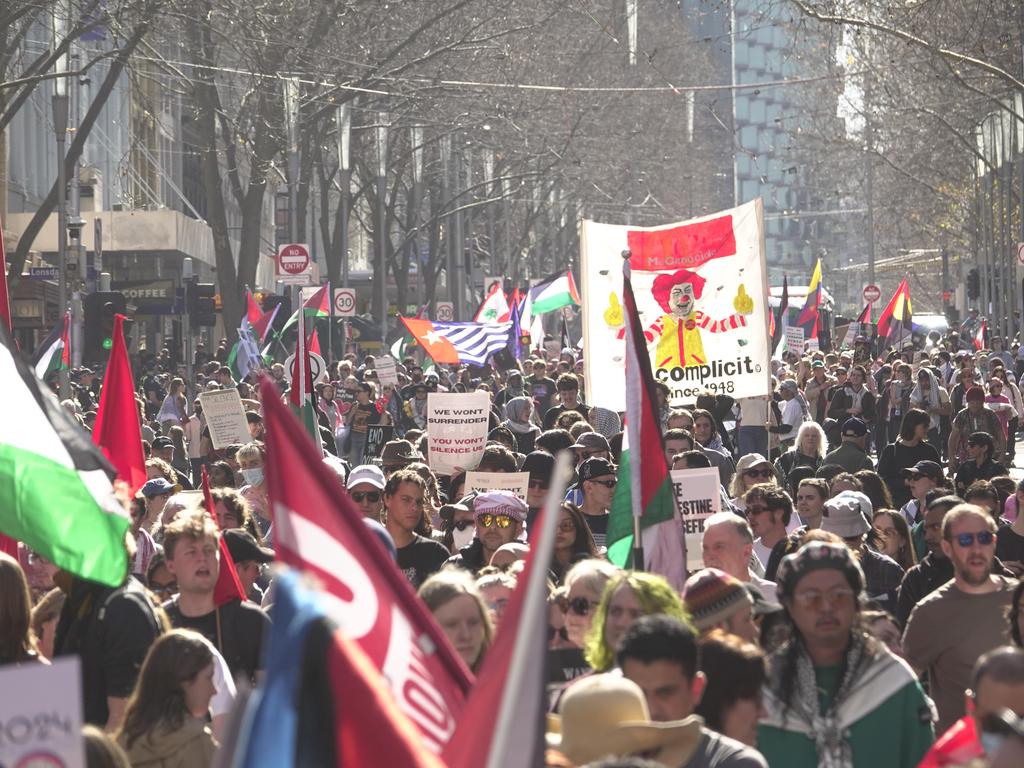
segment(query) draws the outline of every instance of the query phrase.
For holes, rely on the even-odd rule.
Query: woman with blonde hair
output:
[[[0,665],[41,661],[31,627],[31,596],[26,576],[17,561],[4,553],[0,553]]]
[[[212,648],[201,635],[193,631],[177,629],[164,634],[153,643],[143,663],[133,692],[126,706],[123,723],[117,735],[118,741],[126,751],[133,768],[208,768],[212,763],[217,744],[206,722],[211,700],[217,691],[214,681],[214,660]]]
[[[426,579],[419,589],[418,593],[466,664],[474,673],[478,672],[488,649],[493,641],[493,629],[489,610],[472,575],[463,569],[447,568]]]
[[[614,666],[615,651],[621,638],[636,620],[647,615],[664,614],[688,623],[688,618],[679,595],[663,577],[645,572],[627,571],[616,575],[606,585],[585,644],[585,659],[596,672],[606,672]]]

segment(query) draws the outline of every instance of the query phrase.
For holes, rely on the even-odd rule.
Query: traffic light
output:
[[[198,326],[214,326],[216,322],[215,287],[214,283],[202,283],[189,280],[186,284],[186,310],[194,324]]]
[[[83,301],[84,325],[84,334],[82,356],[85,363],[105,363],[108,359],[113,340],[114,318],[115,314],[126,314],[126,299],[121,292],[96,292],[87,295]]]
[[[978,268],[973,268],[968,271],[966,284],[967,288],[967,294],[969,299],[975,300],[980,297],[980,276]]]

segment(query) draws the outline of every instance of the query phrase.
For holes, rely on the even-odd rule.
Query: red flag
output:
[[[336,765],[357,767],[390,766],[405,768],[445,768],[440,760],[423,746],[419,731],[397,705],[378,669],[358,644],[346,637],[342,629],[333,634],[333,642],[327,652],[327,673],[334,693]]]
[[[320,355],[321,351],[316,328],[314,327],[310,335],[307,347],[308,347],[308,353]]]
[[[136,403],[133,378],[123,332],[124,315],[115,314],[111,351],[106,369],[92,437],[116,470],[118,479],[126,483],[133,494],[147,481],[138,408]]]
[[[882,311],[877,324],[877,333],[879,337],[884,338],[888,336],[890,331],[890,326],[894,323],[894,314],[901,308],[904,297],[909,295],[909,289],[907,281],[904,277],[893,296]],[[900,319],[897,315],[896,321]]]
[[[551,488],[544,510],[536,521],[526,564],[504,614],[499,631],[485,659],[460,721],[460,727],[442,753],[448,768],[527,768],[544,763],[544,720],[538,715],[545,710],[546,654],[536,652],[547,644],[547,567],[553,552],[560,501],[564,496],[564,480],[555,480],[560,485]],[[568,456],[561,455],[553,478],[569,477]]]
[[[985,348],[985,338],[987,331],[987,320],[982,320],[975,335],[973,342],[974,348],[977,350],[981,350]]]
[[[219,607],[235,599],[243,601],[247,599],[239,579],[233,559],[228,548],[224,537],[220,536],[219,542],[220,560],[220,567],[217,581],[215,585],[214,596],[215,604]],[[205,505],[215,525],[219,526],[206,468],[205,464],[202,468],[201,479]]]
[[[2,221],[0,221],[0,321],[4,322],[9,333],[13,335],[7,281],[7,268]]]
[[[251,327],[263,317],[263,311],[256,302],[251,292],[247,290],[247,319]]]
[[[872,303],[867,303],[864,309],[858,318],[857,322],[863,326],[871,324]]]
[[[280,562],[313,574],[323,585],[326,613],[363,649],[389,682],[400,709],[418,726],[425,743],[430,750],[439,753],[453,733],[471,683],[468,669],[402,573],[395,566],[379,541],[367,534],[362,517],[348,496],[337,492],[337,481],[280,398],[276,386],[266,377],[260,383],[267,437],[266,477],[273,516],[276,552]]]

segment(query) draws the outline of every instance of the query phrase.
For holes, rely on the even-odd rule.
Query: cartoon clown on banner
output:
[[[589,403],[617,410],[624,410],[624,319],[620,301],[623,257],[630,258],[635,292],[655,377],[669,386],[672,405],[692,404],[699,393],[709,391],[737,398],[770,394],[767,285],[760,200],[709,217],[652,228],[638,228],[583,221],[581,247],[581,280],[583,289],[584,349]]]

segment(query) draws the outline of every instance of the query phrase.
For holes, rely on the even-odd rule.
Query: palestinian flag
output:
[[[301,307],[304,321],[304,327],[309,327],[311,322],[315,328],[315,318],[328,318],[330,312],[328,284],[325,283],[303,303]],[[299,310],[295,311],[282,328],[282,334],[297,322],[299,315]]]
[[[66,312],[63,318],[51,331],[41,344],[32,357],[32,362],[36,375],[43,380],[52,372],[70,369],[70,356],[69,329],[70,313]]]
[[[129,567],[124,538],[130,523],[128,513],[112,492],[115,469],[26,364],[12,350],[12,341],[4,328],[0,332],[0,421],[5,426],[0,437],[0,532],[20,541],[61,568],[82,578],[112,586],[122,584]]]
[[[296,350],[291,372],[291,385],[288,393],[289,401],[293,411],[308,433],[321,456],[324,456],[314,401],[314,391],[308,344],[305,335],[305,316],[298,316],[298,332],[296,342]]]
[[[581,305],[580,297],[571,271],[567,271],[547,278],[530,288],[528,296],[533,316],[557,310],[566,306]]]
[[[661,574],[677,589],[681,590],[686,578],[686,557],[683,533],[676,508],[658,415],[652,371],[643,327],[637,310],[627,261],[624,265],[623,301],[626,324],[626,422],[617,483],[611,507],[607,530],[608,560],[622,568],[640,569]],[[635,562],[634,535],[636,525],[642,532],[643,562]]]

